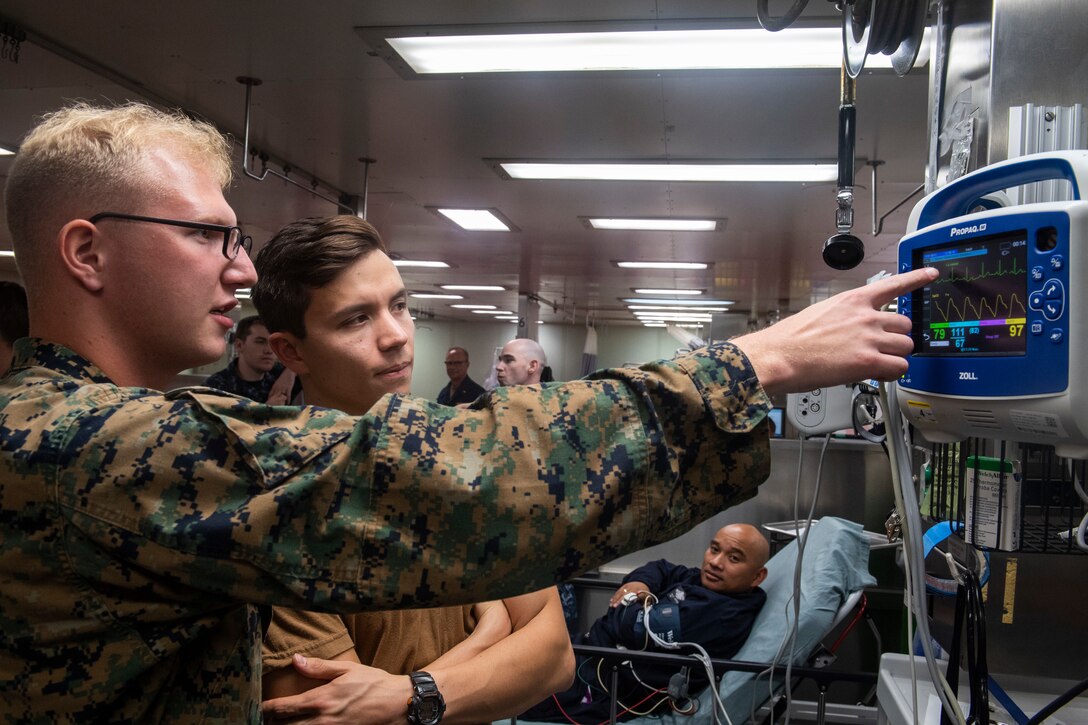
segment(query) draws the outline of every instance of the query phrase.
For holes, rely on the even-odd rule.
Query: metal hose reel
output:
[[[890,56],[892,67],[899,76],[905,75],[913,66],[918,54],[923,36],[929,0],[849,0],[842,4],[844,58],[847,72],[854,79],[863,71],[867,55],[883,54]]]

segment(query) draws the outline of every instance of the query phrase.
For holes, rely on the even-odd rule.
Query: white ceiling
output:
[[[484,2],[350,1],[113,0],[109,2],[5,0],[0,16],[28,30],[17,64],[0,59],[0,144],[17,144],[38,116],[73,98],[117,101],[137,97],[128,84],[140,84],[152,100],[167,100],[203,115],[241,138],[246,90],[235,77],[252,75],[264,82],[253,90],[251,143],[306,172],[292,175],[307,184],[313,175],[346,193],[363,194],[365,156],[376,159],[369,176],[368,214],[394,253],[409,258],[447,260],[452,270],[402,270],[409,289],[430,292],[443,283],[502,284],[508,293],[467,293],[465,302],[492,303],[516,310],[518,289],[558,303],[559,311],[541,307],[544,320],[629,319],[619,299],[636,287],[695,287],[716,298],[737,299],[735,310],[758,315],[795,310],[894,265],[894,246],[904,229],[910,203],[888,218],[881,236],[870,236],[870,170],[859,161],[855,230],[868,249],[865,263],[847,273],[829,269],[820,258],[821,243],[834,232],[834,184],[519,181],[503,179],[488,165],[488,158],[530,158],[546,160],[835,159],[840,74],[835,70],[563,74],[407,79],[370,50],[354,28],[372,26],[717,19],[740,25],[754,25],[755,0],[633,0]],[[866,72],[858,81],[857,157],[883,160],[878,188],[881,214],[911,192],[924,178],[928,65],[899,78],[889,71]],[[283,224],[299,216],[335,214],[337,208],[279,180],[254,181],[239,174],[228,198],[258,246]],[[593,215],[727,218],[722,231],[698,233],[591,231],[578,218]],[[520,229],[513,233],[464,232],[424,207],[496,207]],[[617,269],[610,260],[711,261],[706,272],[656,272]],[[439,300],[419,305],[440,318],[474,318]],[[831,3],[812,0],[805,20],[838,19]],[[111,79],[74,55],[119,74]],[[3,229],[0,248],[11,248]],[[0,159],[0,175],[11,163]]]

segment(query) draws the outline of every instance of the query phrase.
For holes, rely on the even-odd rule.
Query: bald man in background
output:
[[[500,385],[530,385],[542,383],[542,375],[547,366],[546,356],[541,346],[536,341],[526,338],[517,338],[508,342],[502,349],[495,367],[498,381]]]

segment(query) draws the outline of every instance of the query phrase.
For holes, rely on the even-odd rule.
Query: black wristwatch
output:
[[[410,725],[435,725],[439,723],[446,709],[445,702],[432,676],[428,672],[418,671],[409,674],[413,689],[413,694],[408,703],[407,720]]]

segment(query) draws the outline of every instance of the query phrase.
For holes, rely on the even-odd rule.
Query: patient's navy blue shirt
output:
[[[623,583],[635,581],[645,583],[659,601],[651,609],[650,620],[653,631],[666,641],[698,643],[714,658],[725,659],[734,656],[746,640],[766,597],[765,592],[757,587],[744,594],[723,594],[707,589],[701,584],[700,569],[657,560],[635,570],[624,578]],[[557,700],[569,716],[579,722],[609,717],[609,694],[596,677],[597,658],[578,657],[578,675],[570,689],[544,701],[524,714],[524,719],[568,722],[556,707]],[[660,647],[646,635],[642,602],[613,608],[594,622],[588,633],[574,638],[576,644],[685,654],[695,651],[689,647],[678,650]],[[619,668],[619,701],[630,706],[652,693],[647,687],[666,688],[672,674],[678,670],[675,666],[632,663]],[[691,669],[690,693],[694,696],[707,681],[701,666]],[[664,694],[634,708],[645,713]],[[605,685],[609,684],[609,675],[604,675]],[[631,719],[633,713],[617,719]]]

